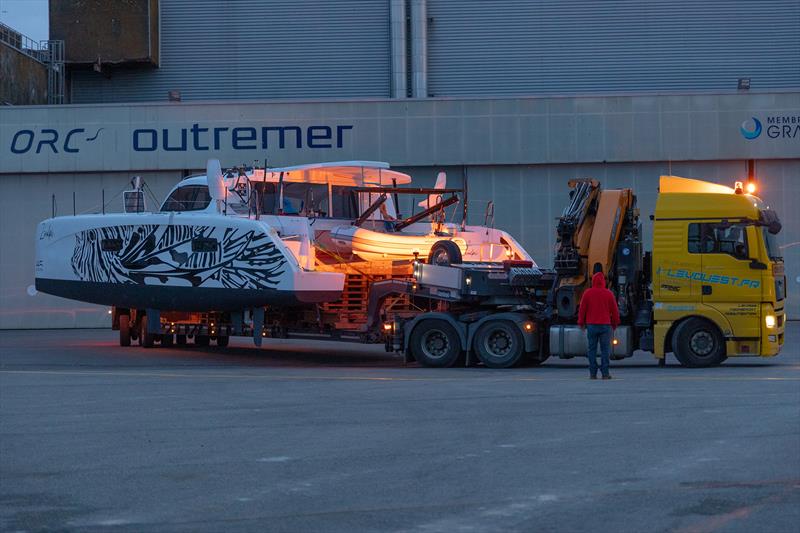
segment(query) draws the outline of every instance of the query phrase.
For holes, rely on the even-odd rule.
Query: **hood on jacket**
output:
[[[606,288],[606,282],[604,274],[601,272],[596,272],[592,277],[592,288]]]

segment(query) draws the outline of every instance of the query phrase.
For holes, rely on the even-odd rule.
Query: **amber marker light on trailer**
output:
[[[613,339],[612,343],[613,345],[617,345],[619,344],[619,340],[615,338],[616,339]]]

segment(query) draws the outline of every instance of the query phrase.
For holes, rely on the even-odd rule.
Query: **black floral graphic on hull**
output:
[[[201,286],[210,280],[217,281],[225,288],[246,289],[267,289],[276,287],[286,262],[282,254],[267,235],[252,229],[224,228],[205,226],[151,224],[102,227],[77,233],[71,264],[74,272],[82,281],[145,284],[146,278],[156,278],[163,284]],[[204,240],[207,247],[201,252],[193,248],[193,241]],[[109,246],[110,241],[117,246]]]

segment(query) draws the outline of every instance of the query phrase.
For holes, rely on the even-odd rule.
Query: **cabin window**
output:
[[[327,184],[316,184],[289,182],[283,182],[283,195],[282,210],[284,215],[295,215],[313,217],[329,217],[328,190]],[[277,214],[278,202],[278,184],[269,182],[263,183],[254,182],[254,186],[260,198],[261,206],[261,214]]]
[[[110,238],[106,239],[101,239],[101,251],[116,252],[121,251],[123,244],[122,239],[116,238]]]
[[[175,189],[166,200],[163,205],[161,211],[191,211],[204,210],[210,204],[211,198],[207,185],[186,185]]]
[[[688,253],[717,254],[727,254],[739,259],[749,259],[749,254],[746,226],[742,224],[729,224],[724,226],[719,223],[691,223],[688,229]]]
[[[252,185],[255,189],[259,204],[259,210],[261,214],[274,214],[276,198],[277,184],[269,182],[252,182]]]
[[[283,200],[283,208],[284,214],[291,215],[297,215],[313,217],[327,217],[329,209],[328,202],[328,184],[292,183],[284,183]]]
[[[216,252],[218,248],[218,243],[217,239],[213,238],[201,237],[197,237],[192,240],[192,252]]]
[[[332,206],[333,210],[332,217],[336,218],[353,219],[358,218],[358,209],[356,196],[351,187],[339,186],[332,186]]]

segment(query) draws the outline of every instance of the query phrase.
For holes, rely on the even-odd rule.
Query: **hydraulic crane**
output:
[[[559,321],[574,320],[577,316],[581,294],[590,284],[592,274],[599,269],[607,276],[609,287],[617,295],[621,318],[624,322],[636,312],[637,303],[648,300],[644,297],[649,282],[645,273],[649,271],[644,263],[649,262],[649,255],[642,255],[641,228],[635,196],[631,188],[601,190],[599,181],[591,179],[575,179],[568,182],[570,189],[570,200],[559,219],[557,227],[557,242],[554,265],[557,274],[551,304],[555,310]]]

